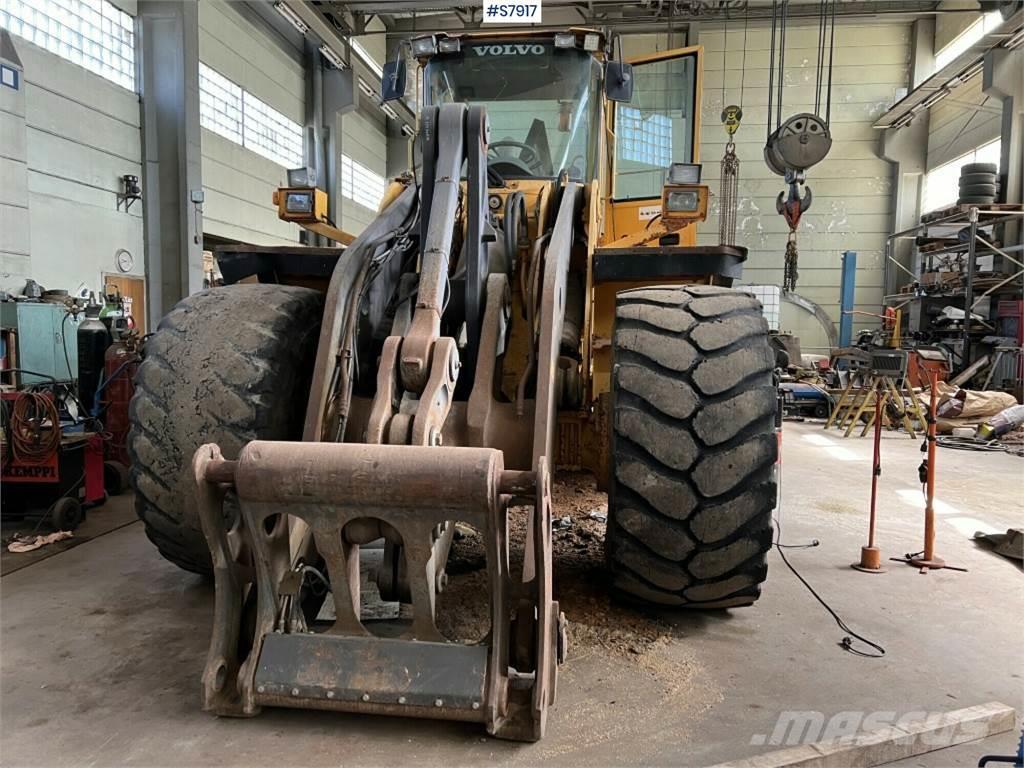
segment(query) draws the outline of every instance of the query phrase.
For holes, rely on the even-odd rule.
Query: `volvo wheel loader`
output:
[[[166,558],[188,570],[214,575],[216,590],[213,636],[202,681],[203,707],[219,715],[251,716],[267,705],[480,722],[495,737],[541,739],[566,645],[566,620],[552,591],[551,473],[558,467],[589,468],[608,493],[607,560],[609,589],[625,599],[665,606],[719,608],[748,605],[757,600],[771,543],[776,461],[774,358],[758,301],[731,288],[747,255],[743,247],[695,245],[710,194],[699,178],[701,48],[686,48],[627,62],[613,60],[604,35],[589,29],[426,36],[410,42],[422,82],[420,123],[411,171],[390,185],[376,219],[345,248],[222,256],[221,267],[231,284],[191,296],[173,308],[149,342],[131,409],[132,480],[147,533]],[[471,642],[442,635],[434,616],[453,537],[468,525],[485,541],[490,631]],[[371,584],[399,609],[392,621],[369,621],[363,611],[364,590]],[[277,198],[283,213],[310,211],[312,190],[291,187]],[[404,68],[392,63],[385,73],[386,96],[404,91]],[[528,525],[509,527],[512,513],[528,515]]]

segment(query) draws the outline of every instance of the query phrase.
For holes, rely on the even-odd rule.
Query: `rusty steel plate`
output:
[[[351,637],[309,634],[267,634],[264,639],[255,676],[256,702],[266,705],[376,712],[414,716],[478,721],[484,718],[483,700],[489,647],[432,642],[414,642],[374,637]]]

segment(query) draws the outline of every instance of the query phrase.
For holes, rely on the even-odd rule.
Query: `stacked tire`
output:
[[[1000,190],[1000,183],[996,163],[971,163],[962,167],[959,183],[959,193],[958,204],[983,205],[990,205],[998,201]]]

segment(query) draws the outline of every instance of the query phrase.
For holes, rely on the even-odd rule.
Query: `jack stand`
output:
[[[947,567],[946,562],[934,553],[935,536],[935,514],[934,510],[936,442],[937,378],[936,371],[929,371],[930,395],[926,440],[927,456],[925,463],[925,473],[926,497],[924,549],[920,556],[908,557],[905,562],[920,569],[922,573]]]
[[[882,399],[881,394],[876,387],[874,394],[875,398],[874,445],[871,496],[869,522],[869,533],[868,544],[861,549],[861,558],[859,563],[850,564],[853,569],[867,573],[884,573],[887,569],[882,567],[880,549],[874,544],[875,534],[877,490],[878,477],[881,473],[881,466],[880,447],[882,424]]]

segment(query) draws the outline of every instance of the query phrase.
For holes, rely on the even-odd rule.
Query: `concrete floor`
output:
[[[544,742],[525,746],[488,739],[477,726],[271,709],[253,720],[219,720],[199,712],[198,693],[212,607],[212,588],[161,560],[134,523],[13,573],[0,580],[1,759],[4,765],[246,765],[436,764],[705,765],[767,751],[754,736],[772,732],[781,711],[880,712],[944,711],[999,700],[1024,712],[1024,578],[1019,567],[971,542],[975,530],[1001,531],[1024,522],[1024,458],[940,450],[938,553],[970,572],[939,571],[924,575],[894,562],[886,575],[862,575],[849,568],[865,538],[871,441],[841,438],[812,423],[787,423],[784,437],[783,540],[791,544],[819,539],[817,548],[787,550],[792,562],[854,629],[886,646],[884,660],[857,658],[837,646],[843,634],[773,552],[765,593],[756,607],[717,614],[671,616],[670,641],[659,645],[656,657],[636,662],[597,653],[572,656],[560,673],[559,694]],[[920,443],[893,433],[884,439],[878,539],[885,557],[920,550],[923,506],[916,478]],[[1008,734],[906,761],[907,766],[975,765],[981,753],[1012,753],[1018,734]]]

